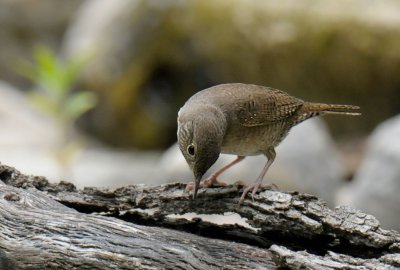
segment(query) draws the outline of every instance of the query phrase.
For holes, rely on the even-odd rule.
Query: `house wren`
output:
[[[178,112],[178,130],[177,134],[179,147],[194,175],[195,180],[193,197],[196,197],[199,186],[209,186],[221,184],[217,179],[219,175],[232,166],[248,156],[264,154],[267,158],[267,162],[256,181],[245,189],[240,199],[239,204],[243,202],[247,193],[251,191],[254,197],[265,175],[275,158],[275,147],[285,138],[292,127],[305,120],[315,116],[331,113],[335,114],[360,115],[358,106],[348,105],[336,105],[306,102],[279,90],[267,87],[248,84],[233,83],[218,85],[201,91],[192,96]],[[222,168],[200,183],[203,176],[216,161],[221,153],[238,155],[236,159]],[[188,184],[188,189],[194,184]]]

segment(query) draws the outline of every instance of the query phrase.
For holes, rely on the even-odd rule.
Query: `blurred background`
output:
[[[191,95],[200,90],[220,83],[235,82],[259,84],[284,90],[304,100],[360,105],[364,114],[360,117],[332,116],[307,121],[297,126],[277,150],[277,159],[263,183],[274,183],[282,190],[298,190],[320,196],[332,206],[343,204],[352,205],[377,216],[385,228],[400,229],[400,2],[395,0],[370,1],[366,0],[334,1],[300,0],[295,1],[239,0],[146,0],[41,0],[2,0],[0,6],[0,163],[15,167],[25,173],[45,176],[53,181],[68,180],[79,186],[103,186],[114,187],[136,183],[156,184],[177,181],[189,182],[193,178],[175,144],[177,111]],[[265,162],[265,157],[251,157],[222,175],[222,179],[232,183],[240,180],[246,183],[254,181]],[[223,155],[211,171],[236,157]]]

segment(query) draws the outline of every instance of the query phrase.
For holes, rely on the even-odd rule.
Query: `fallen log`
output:
[[[382,229],[377,219],[372,216],[348,207],[329,209],[323,201],[313,196],[294,192],[282,192],[263,188],[253,199],[247,198],[242,207],[237,206],[242,187],[236,186],[202,189],[197,199],[193,201],[184,184],[176,183],[150,187],[142,185],[128,186],[115,189],[89,188],[78,190],[70,183],[62,182],[55,184],[49,183],[45,178],[25,175],[11,167],[0,165],[0,179],[4,184],[0,185],[0,269],[203,269],[277,269],[281,267],[314,269],[395,269],[400,266],[400,236],[398,232]]]

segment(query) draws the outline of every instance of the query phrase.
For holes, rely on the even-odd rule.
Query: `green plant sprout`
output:
[[[34,63],[22,62],[18,69],[19,73],[30,80],[35,84],[35,89],[29,93],[29,98],[35,107],[41,110],[55,120],[59,127],[62,135],[59,145],[54,150],[54,155],[62,170],[60,174],[62,178],[70,177],[70,167],[77,155],[82,149],[82,144],[74,130],[75,123],[81,116],[97,104],[97,97],[93,92],[85,91],[73,91],[75,84],[84,68],[88,64],[91,57],[82,57],[72,58],[62,62],[53,51],[46,47],[42,46],[38,46],[33,53]]]

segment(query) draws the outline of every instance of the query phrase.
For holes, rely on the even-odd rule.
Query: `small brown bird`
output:
[[[232,83],[218,85],[201,91],[192,96],[178,112],[178,129],[177,134],[179,147],[194,175],[195,180],[193,197],[196,198],[199,186],[226,185],[225,183],[217,181],[217,177],[230,167],[242,160],[247,156],[259,155],[264,154],[267,158],[267,162],[256,181],[245,189],[238,204],[242,204],[247,193],[251,191],[254,197],[265,175],[275,158],[275,148],[287,135],[290,129],[297,124],[312,117],[329,113],[351,115],[360,115],[358,106],[348,105],[339,105],[305,102],[282,91],[267,87],[248,84]],[[200,183],[203,176],[219,157],[220,153],[232,154],[237,155],[236,159],[222,168]],[[193,188],[193,184],[188,184],[188,189]]]

